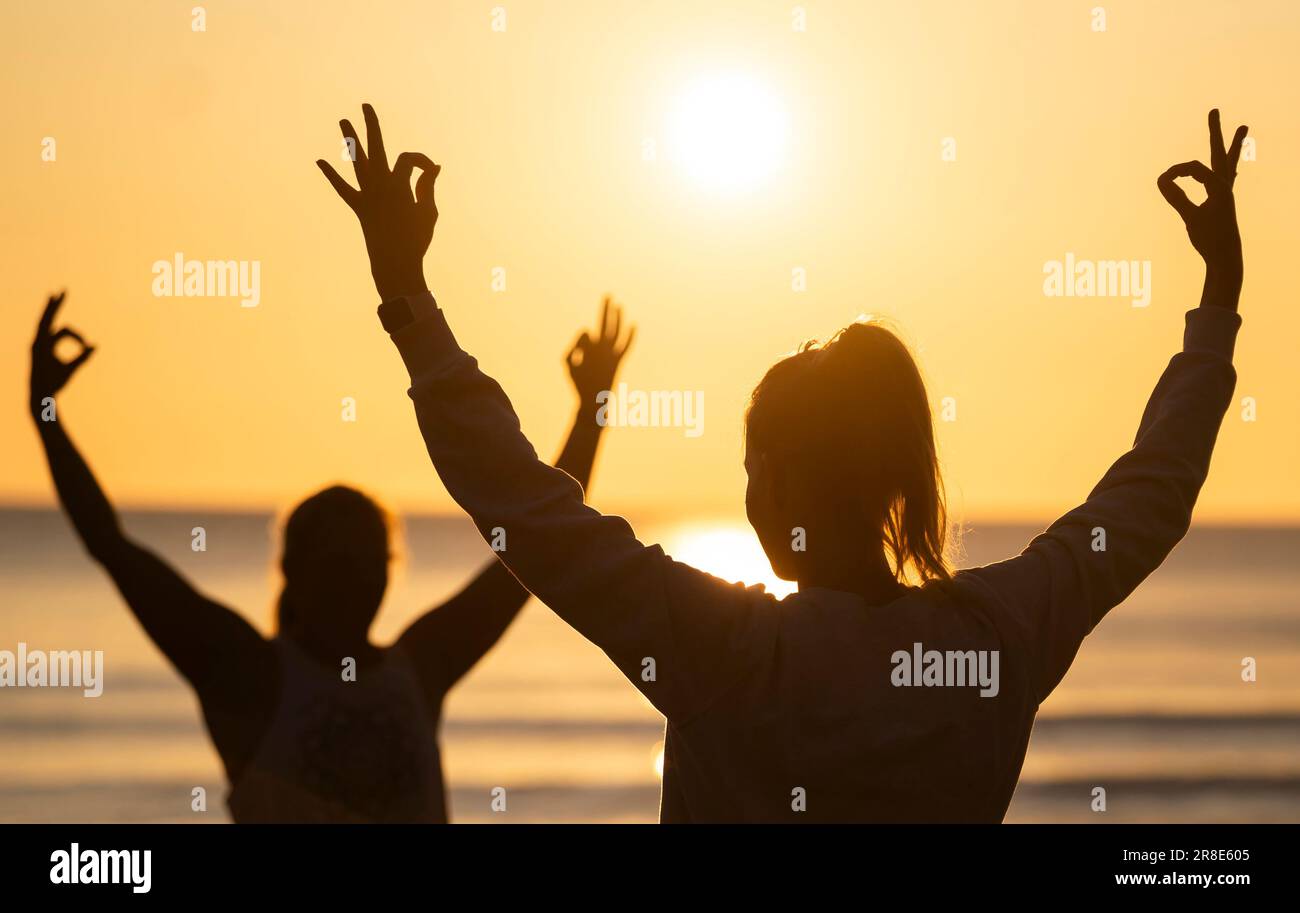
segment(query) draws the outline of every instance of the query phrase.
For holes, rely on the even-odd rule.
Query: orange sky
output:
[[[209,2],[205,32],[191,31],[193,1],[7,3],[0,15],[6,122],[0,153],[7,184],[0,250],[6,293],[0,303],[0,501],[48,503],[51,489],[25,409],[26,349],[46,292],[67,285],[65,317],[100,348],[63,400],[62,417],[120,503],[280,506],[333,479],[351,480],[401,508],[451,509],[418,438],[399,361],[379,327],[359,229],[312,164],[340,154],[336,121],[372,100],[385,124],[388,150],[421,149],[441,163],[438,229],[425,271],[462,342],[504,384],[539,451],[555,454],[574,405],[560,358],[607,290],[622,299],[640,331],[622,377],[632,388],[705,392],[705,430],[614,428],[597,471],[596,502],[609,509],[679,513],[739,509],[743,492],[740,428],[744,399],[767,366],[806,337],[825,336],[863,312],[890,315],[919,353],[933,401],[954,397],[958,419],[937,426],[951,497],[959,515],[1042,518],[1074,504],[1130,442],[1147,395],[1179,339],[1183,311],[1196,304],[1201,266],[1154,181],[1169,163],[1208,156],[1203,117],[1211,104],[1223,108],[1226,128],[1250,123],[1258,160],[1242,164],[1238,193],[1247,264],[1237,397],[1255,397],[1256,422],[1230,411],[1202,503],[1202,518],[1272,522],[1300,520],[1300,403],[1294,393],[1300,321],[1291,277],[1300,202],[1299,5],[1292,3],[1105,2],[1106,31],[1092,30],[1091,3],[806,3],[807,31],[796,31],[788,2]],[[670,159],[670,129],[694,83],[735,73],[771,101],[787,129],[770,172],[726,193]],[[260,261],[262,299],[253,309],[232,298],[155,298],[150,265],[179,251],[192,258]],[[1083,259],[1151,261],[1151,305],[1134,309],[1127,298],[1046,298],[1042,265],[1070,252]],[[358,421],[341,422],[340,400],[355,397]],[[506,31],[492,30],[493,6],[506,8]],[[791,290],[792,269],[806,270],[807,291]],[[493,267],[505,268],[506,291],[491,290]],[[42,161],[43,138],[56,140],[57,160]],[[956,140],[956,161],[941,159],[943,138]],[[645,161],[647,139],[662,153]]]

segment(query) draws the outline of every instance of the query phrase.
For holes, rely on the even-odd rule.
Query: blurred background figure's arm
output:
[[[116,512],[68,434],[55,397],[95,350],[70,328],[53,329],[54,318],[65,297],[62,293],[49,299],[31,348],[30,408],[43,445],[60,503],[91,557],[105,568],[147,634],[189,682],[206,698],[253,699],[270,668],[270,646],[242,617],[201,594],[163,560],[125,535]],[[61,339],[73,339],[82,350],[68,362],[60,361],[54,350]]]

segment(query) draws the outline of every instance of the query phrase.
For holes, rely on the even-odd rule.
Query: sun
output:
[[[753,532],[742,526],[721,523],[714,525],[687,525],[673,530],[664,541],[665,550],[675,559],[728,581],[749,584],[763,584],[769,593],[781,598],[795,591],[796,584],[776,578]]]
[[[749,189],[774,172],[784,159],[789,128],[787,116],[780,103],[759,81],[744,73],[733,72],[715,74],[698,78],[685,87],[672,110],[668,126],[669,151],[672,160],[700,185],[709,189],[727,192]]]

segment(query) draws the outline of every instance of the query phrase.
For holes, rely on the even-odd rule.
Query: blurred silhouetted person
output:
[[[1086,634],[1153,571],[1186,532],[1235,383],[1232,356],[1243,267],[1232,188],[1245,127],[1225,149],[1217,110],[1210,115],[1211,163],[1174,165],[1158,182],[1208,267],[1200,306],[1187,314],[1183,342],[1154,388],[1131,449],[1112,466],[1083,504],[1063,516],[1011,560],[954,574],[944,558],[944,511],[928,398],[912,357],[895,336],[877,323],[857,324],[774,365],[752,393],[746,435],[747,514],[777,575],[798,582],[798,594],[779,601],[759,588],[726,583],[639,542],[626,521],[591,510],[574,480],[537,459],[500,387],[460,348],[423,282],[422,261],[438,214],[432,198],[438,167],[422,155],[403,153],[389,169],[374,111],[365,107],[369,149],[354,162],[359,190],[320,162],[334,187],[360,218],[381,298],[380,314],[409,371],[416,415],[432,461],[450,493],[484,533],[497,524],[509,530],[510,549],[500,557],[534,594],[600,648],[667,719],[661,810],[662,821],[1001,821],[1015,789],[1037,708],[1063,678]],[[1203,183],[1209,198],[1194,206],[1173,181],[1183,175]],[[411,193],[412,168],[423,172]]]
[[[413,622],[391,647],[376,647],[367,636],[388,585],[391,528],[385,512],[366,495],[345,486],[329,487],[295,507],[284,527],[277,636],[267,640],[237,613],[198,592],[174,568],[124,534],[114,509],[67,434],[58,393],[93,351],[74,330],[52,328],[63,294],[49,299],[32,347],[31,406],[61,503],[91,556],[105,568],[147,634],[196,691],[208,729],[232,787],[228,804],[236,822],[446,822],[447,816],[437,734],[444,696],[500,638],[530,596],[505,567],[495,559],[461,592]],[[597,338],[582,334],[569,355],[569,368],[581,402],[589,402],[612,381],[627,344],[615,345],[620,315],[607,300]],[[556,466],[578,487],[588,484],[602,428],[581,408]],[[54,355],[57,342],[74,339],[82,350],[67,363]],[[355,662],[355,676],[345,681],[344,664]]]

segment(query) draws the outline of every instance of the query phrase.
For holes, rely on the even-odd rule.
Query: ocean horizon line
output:
[[[1042,714],[1035,720],[1034,733],[1041,735],[1064,731],[1095,731],[1131,727],[1168,732],[1176,730],[1274,730],[1286,734],[1300,734],[1300,706],[1292,711],[1276,711],[1244,714],[1212,713],[1194,710],[1186,712],[1155,712],[1151,711]],[[455,715],[442,722],[445,733],[456,735],[544,734],[558,736],[575,736],[596,734],[659,737],[663,730],[663,720],[614,718],[466,716]],[[190,732],[196,728],[193,716],[155,713],[108,717],[80,716],[73,717],[17,716],[0,719],[4,732],[46,735],[79,735],[91,732],[110,732],[139,735]]]
[[[232,507],[224,505],[194,503],[173,505],[128,505],[117,508],[120,514],[127,517],[172,516],[196,514],[233,519],[263,520],[286,514],[289,507]],[[746,522],[742,512],[730,512],[704,508],[671,512],[651,508],[626,510],[606,509],[606,513],[635,517],[641,522],[653,524],[683,524],[698,525],[711,523],[741,525]],[[1293,519],[1261,518],[1257,520],[1213,518],[1193,521],[1193,528],[1229,531],[1235,530],[1284,532],[1300,530],[1300,516]],[[1045,529],[1057,516],[1045,513],[1038,517],[1016,513],[1003,515],[975,515],[959,518],[959,526],[1012,529],[1036,528]],[[454,508],[443,510],[417,509],[407,510],[385,505],[398,519],[426,521],[462,521],[469,526],[471,522],[465,514]],[[62,509],[54,502],[0,501],[0,516],[60,514]]]

